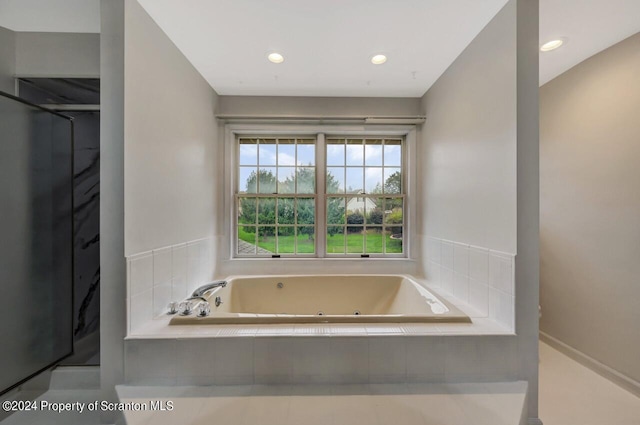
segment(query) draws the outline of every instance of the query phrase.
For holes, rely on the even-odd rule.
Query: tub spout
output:
[[[219,287],[224,287],[227,285],[227,281],[214,281],[201,286],[195,290],[192,294],[192,297],[203,297],[205,293]]]

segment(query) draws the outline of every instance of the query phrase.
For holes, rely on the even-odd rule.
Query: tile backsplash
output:
[[[511,330],[515,330],[515,269],[515,255],[461,243],[430,237],[426,237],[426,262],[425,271],[429,283],[437,286],[444,295],[452,295],[460,301],[472,307],[477,312],[479,317],[487,317],[495,320]]]
[[[127,281],[128,334],[134,333],[150,320],[166,312],[168,303],[172,301],[179,301],[187,297],[195,288],[212,279],[213,275],[213,257],[211,239],[201,239],[137,254],[127,257]]]

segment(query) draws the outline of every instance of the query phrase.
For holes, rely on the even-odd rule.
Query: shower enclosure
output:
[[[0,338],[2,345],[0,352],[0,393],[4,393],[43,370],[72,354],[73,350],[73,156],[73,122],[69,117],[29,103],[0,91],[0,284],[3,306],[0,310]]]

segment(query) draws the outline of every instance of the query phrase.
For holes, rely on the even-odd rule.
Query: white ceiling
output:
[[[540,0],[540,40],[541,44],[550,40],[560,38],[565,39],[565,43],[560,49],[540,54],[540,86],[581,62],[599,52],[640,31],[640,0]]]
[[[222,94],[338,96],[421,96],[507,0],[233,0],[138,0],[215,89]],[[602,50],[640,31],[640,0],[540,0],[540,43],[559,37],[567,40],[563,48],[540,55],[540,81],[541,85]],[[19,31],[96,33],[100,31],[100,0],[0,0],[0,26]],[[280,66],[267,62],[266,54],[272,51],[282,52],[287,60]],[[375,67],[369,61],[371,54],[382,52],[389,56],[388,63]]]
[[[230,95],[362,96],[421,97],[504,4],[506,0],[274,0],[140,0],[141,4],[219,94]],[[278,65],[267,62],[267,54],[274,51],[284,54],[285,62]],[[370,63],[370,56],[381,52],[388,56],[387,64],[377,66]]]

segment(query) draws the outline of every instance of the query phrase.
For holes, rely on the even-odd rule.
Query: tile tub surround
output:
[[[155,317],[162,315],[166,312],[168,303],[175,300],[181,300],[187,297],[189,293],[205,282],[210,281],[213,275],[213,256],[211,239],[201,239],[133,255],[127,258],[127,301],[128,321],[128,334],[134,333],[143,327]]]
[[[429,336],[371,335],[366,337],[324,336],[297,337],[233,337],[174,339],[130,339],[125,341],[125,382],[131,385],[229,385],[252,384],[351,384],[437,382],[441,383],[510,381],[518,379],[517,344],[513,336],[447,336],[435,335]]]
[[[515,328],[515,255],[451,241],[430,237],[425,237],[426,253],[425,273],[430,286],[434,286],[441,295],[454,297],[451,301],[457,306],[467,305],[475,311],[477,317],[487,317],[496,321],[506,327],[513,332]]]

